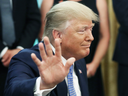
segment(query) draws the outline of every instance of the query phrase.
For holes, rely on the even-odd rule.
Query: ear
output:
[[[55,39],[60,39],[61,41],[62,37],[62,33],[56,30],[53,30],[52,32],[54,40]]]

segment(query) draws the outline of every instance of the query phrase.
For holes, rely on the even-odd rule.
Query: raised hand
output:
[[[67,75],[69,71],[70,66],[75,62],[75,58],[72,58],[74,57],[68,59],[65,65],[65,67],[61,59],[61,48],[60,43],[58,39],[55,39],[55,55],[53,55],[53,53],[48,37],[44,37],[44,41],[46,49],[46,53],[44,47],[42,43],[39,43],[39,49],[42,60],[42,61],[39,60],[33,52],[31,55],[31,56],[33,60],[36,64],[39,70],[39,71],[41,78],[40,88],[41,90],[51,88],[58,84],[58,83],[62,82]]]

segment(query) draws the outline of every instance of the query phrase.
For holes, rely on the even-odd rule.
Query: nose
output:
[[[86,40],[91,42],[95,39],[94,38],[92,34],[92,31],[90,30],[89,29],[85,37]]]

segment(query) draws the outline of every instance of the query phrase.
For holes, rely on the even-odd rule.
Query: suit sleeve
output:
[[[26,0],[28,1],[27,4],[27,12],[26,17],[27,15],[26,20],[26,22],[24,31],[21,38],[20,39],[19,44],[16,46],[21,46],[25,48],[28,48],[32,47],[33,44],[39,33],[41,25],[41,17],[39,9],[37,5],[37,1],[35,0]]]
[[[7,78],[5,87],[4,96],[34,96],[34,88],[37,77],[39,77],[39,75],[37,67],[32,60],[30,54],[32,53],[25,52],[25,55],[24,52],[22,52],[18,54],[12,58],[9,68]]]

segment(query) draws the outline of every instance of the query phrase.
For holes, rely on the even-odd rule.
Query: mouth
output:
[[[90,48],[90,44],[88,45],[81,45],[83,46],[81,47]]]

